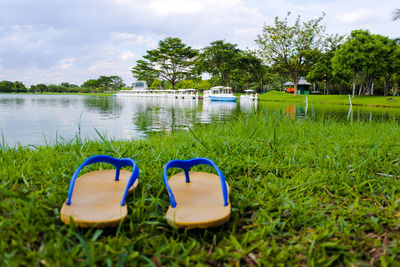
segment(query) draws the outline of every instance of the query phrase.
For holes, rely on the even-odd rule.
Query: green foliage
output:
[[[136,61],[136,66],[133,67],[131,71],[133,75],[137,80],[146,81],[148,85],[152,85],[155,80],[159,77],[159,71],[153,68],[152,64],[149,62],[145,60],[140,60]]]
[[[260,88],[264,88],[266,75],[269,69],[266,65],[264,65],[261,59],[256,56],[251,52],[247,52],[241,51],[235,58],[236,64],[236,68],[232,72],[231,77],[233,88],[238,88],[236,91],[238,92],[243,90],[248,89],[253,85],[256,89]]]
[[[334,75],[332,64],[332,59],[343,40],[343,36],[333,35],[326,38],[326,43],[325,51],[322,51],[316,63],[306,77],[307,81],[312,82],[319,82],[324,85],[325,94],[329,94],[330,87],[336,84],[340,84],[344,83],[343,80],[343,75],[338,74]]]
[[[26,87],[22,82],[16,81],[14,83],[14,87],[13,85],[15,92],[20,93],[25,93],[27,92],[27,88]]]
[[[36,88],[35,91],[40,91],[38,92],[42,93],[47,91],[47,85],[46,85],[42,83],[38,84],[34,87]]]
[[[193,89],[195,86],[195,82],[192,80],[181,80],[183,81],[179,81],[176,85],[176,88],[179,89],[189,89],[187,88]]]
[[[23,83],[18,81],[13,82],[7,81],[1,81],[0,84],[0,93],[13,93],[11,92],[22,93],[27,92],[27,89]]]
[[[158,79],[154,79],[154,80],[151,84],[150,89],[159,89],[161,86],[161,81]]]
[[[259,58],[249,51],[243,51],[238,48],[236,44],[227,43],[222,40],[212,42],[208,47],[204,48],[202,53],[201,53],[197,62],[197,71],[201,72],[205,72],[211,75],[215,81],[216,79],[218,84],[223,84],[233,88],[234,91],[239,92],[254,85],[259,88],[264,88],[264,75],[266,72],[266,67]]]
[[[172,85],[169,81],[162,81],[161,84],[162,88],[167,89],[174,89]]]
[[[9,93],[7,92],[12,92],[14,88],[14,84],[12,82],[8,81],[1,81],[0,84],[0,92]]]
[[[96,87],[96,92],[99,93],[103,93],[105,90],[105,88],[103,87],[98,87],[97,89]]]
[[[83,141],[78,138],[72,142],[58,142],[53,146],[0,148],[0,190],[2,198],[0,205],[0,241],[2,265],[9,266],[43,265],[56,266],[94,265],[105,266],[183,265],[202,266],[268,265],[275,266],[366,266],[372,264],[395,266],[400,260],[398,247],[400,215],[399,211],[400,181],[396,176],[400,171],[398,142],[400,142],[398,122],[374,123],[345,123],[330,121],[291,120],[267,111],[247,117],[240,117],[229,123],[198,126],[190,131],[176,132],[169,136],[157,133],[146,140],[117,141],[105,139],[101,142]],[[106,154],[111,156],[135,158],[140,169],[139,186],[127,199],[128,216],[118,227],[103,229],[79,229],[74,226],[66,226],[60,220],[60,209],[66,198],[71,175],[84,159],[95,154]],[[161,177],[164,164],[174,158],[187,159],[200,156],[209,157],[221,168],[230,186],[230,202],[232,206],[232,216],[226,224],[216,228],[184,231],[175,229],[166,223],[165,213],[169,205],[168,195]],[[107,165],[96,165],[87,170],[113,168]],[[213,171],[206,167],[198,167],[203,171]],[[377,173],[382,173],[395,176],[382,176]]]
[[[190,78],[194,76],[194,72],[193,70],[195,57],[198,55],[198,51],[185,44],[178,38],[167,37],[166,39],[160,41],[157,49],[147,51],[147,54],[142,57],[146,60],[138,60],[136,65],[132,70],[132,72],[137,79],[147,81],[149,85],[158,77],[164,81],[168,81],[174,89],[178,81]]]
[[[211,81],[209,80],[199,80],[198,82],[197,80],[193,87],[195,89],[199,91],[202,91],[209,90],[212,86],[213,85]]]
[[[214,76],[219,76],[226,85],[231,87],[231,74],[236,67],[236,60],[240,53],[240,49],[238,49],[236,44],[226,43],[222,40],[218,40],[213,42],[208,46],[204,48],[202,53],[200,54],[197,67],[200,71],[204,71]]]
[[[259,47],[259,53],[268,63],[276,65],[281,71],[285,71],[287,75],[291,77],[295,90],[294,94],[297,95],[297,84],[300,77],[304,75],[310,70],[324,46],[324,35],[325,27],[320,24],[324,16],[305,22],[300,22],[300,16],[298,16],[293,26],[288,25],[288,19],[290,12],[284,20],[280,20],[275,16],[275,26],[264,25],[263,30],[256,41]]]
[[[114,90],[113,91],[119,90],[123,87],[126,86],[121,77],[117,76],[101,76],[97,79],[90,79],[86,81],[82,84],[82,87],[90,88],[93,92],[98,91],[102,91],[97,89],[99,88],[104,88],[101,90],[106,91]]]
[[[384,91],[387,95],[389,83],[394,73],[400,72],[399,57],[399,45],[395,42],[384,36],[371,34],[368,30],[354,30],[346,41],[337,51],[332,59],[332,63],[334,74],[352,75],[353,87],[352,93],[354,97],[356,93],[356,87],[358,79],[360,83],[358,94],[372,95],[374,81],[381,76],[385,76],[386,85]]]
[[[89,88],[93,90],[94,90],[101,85],[99,83],[97,80],[98,79],[90,79],[86,81],[80,86],[82,87]]]

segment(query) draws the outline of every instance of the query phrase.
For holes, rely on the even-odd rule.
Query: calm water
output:
[[[354,107],[349,114],[349,106],[309,106],[306,113],[305,105],[280,104],[271,102],[253,103],[249,102],[231,103],[188,100],[176,100],[160,98],[134,98],[94,96],[62,95],[28,95],[0,94],[0,133],[5,143],[11,146],[16,144],[31,145],[53,144],[58,140],[71,140],[78,136],[83,139],[100,139],[96,131],[110,138],[123,139],[144,138],[151,132],[157,131],[168,132],[180,129],[186,129],[200,123],[217,123],[236,119],[239,114],[250,116],[258,109],[267,116],[272,112],[277,112],[292,118],[306,117],[311,119],[326,118],[349,121],[392,120],[400,119],[400,109]]]

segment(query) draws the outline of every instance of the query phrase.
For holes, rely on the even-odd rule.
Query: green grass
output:
[[[357,96],[351,99],[353,105],[373,106],[392,107],[400,107],[400,96]],[[272,91],[264,94],[259,94],[259,100],[264,101],[274,101],[296,103],[304,103],[307,97],[304,95],[293,96],[293,94],[289,94],[284,92]],[[348,95],[307,95],[309,104],[329,104],[350,105]]]
[[[222,124],[202,125],[188,131],[175,132],[167,136],[156,134],[145,140],[128,142],[105,139],[101,142],[75,140],[42,147],[10,147],[0,144],[0,261],[2,266],[31,265],[58,266],[95,265],[105,266],[146,265],[269,265],[291,266],[296,265],[320,266],[337,265],[396,265],[400,259],[400,200],[400,179],[396,176],[400,171],[399,145],[400,135],[398,122],[344,123],[328,119],[324,121],[291,120],[279,115],[261,113]],[[95,154],[105,154],[117,157],[133,157],[141,170],[138,189],[128,199],[128,218],[117,227],[108,229],[81,229],[63,224],[59,218],[59,211],[66,198],[71,175],[83,160]],[[230,200],[233,213],[229,222],[220,227],[203,230],[177,230],[168,225],[164,216],[169,204],[168,196],[161,177],[164,164],[171,159],[187,159],[200,156],[211,158],[223,171],[231,188]],[[97,165],[86,170],[110,167],[105,165]],[[378,175],[377,173],[391,174],[395,177]]]

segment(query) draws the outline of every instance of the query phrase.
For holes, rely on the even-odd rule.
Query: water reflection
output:
[[[277,112],[285,115],[285,117],[293,119],[298,118],[317,120],[324,120],[329,119],[338,121],[361,122],[381,121],[396,120],[400,119],[400,108],[382,108],[360,107],[351,107],[347,105],[314,105],[308,106],[305,104],[270,104],[261,103],[262,109],[268,112]]]
[[[83,103],[86,108],[87,111],[93,112],[101,115],[103,119],[107,119],[116,118],[120,115],[122,111],[122,107],[121,104],[116,101],[111,97],[97,96],[91,96],[93,97],[88,97],[84,98]]]
[[[119,97],[115,99],[123,106],[129,108],[132,115],[131,124],[131,131],[135,131],[143,135],[156,131],[161,131],[170,132],[175,130],[191,128],[196,124],[218,122],[229,120],[231,116],[233,116],[240,112],[249,112],[245,108],[241,109],[236,102],[215,102],[187,99],[150,98]]]
[[[0,98],[0,105],[5,105],[9,107],[17,106],[22,105],[24,104],[25,100],[24,98],[17,98],[13,99],[5,98],[4,99]]]
[[[240,108],[245,110],[249,110],[253,111],[253,112],[257,110],[258,101],[247,100],[245,99],[239,102],[240,106]]]

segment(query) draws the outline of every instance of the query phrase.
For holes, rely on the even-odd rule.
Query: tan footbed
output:
[[[91,172],[83,175],[76,179],[70,205],[68,206],[65,201],[60,212],[60,218],[65,224],[70,224],[71,218],[78,227],[104,227],[117,225],[121,220],[127,216],[127,205],[121,206],[120,204],[130,177],[132,173],[125,170],[120,171],[119,181],[114,181],[116,170],[103,170]],[[138,186],[138,178],[129,190],[130,193]]]
[[[195,228],[206,228],[221,225],[229,220],[231,212],[231,206],[228,198],[228,205],[224,206],[222,190],[219,176],[214,174],[203,172],[189,172],[190,183],[186,183],[184,173],[182,172],[171,177],[168,181],[175,198],[177,204],[175,208],[169,207],[166,216],[170,225],[175,225],[176,227]],[[229,186],[227,182],[228,192],[229,194]]]

